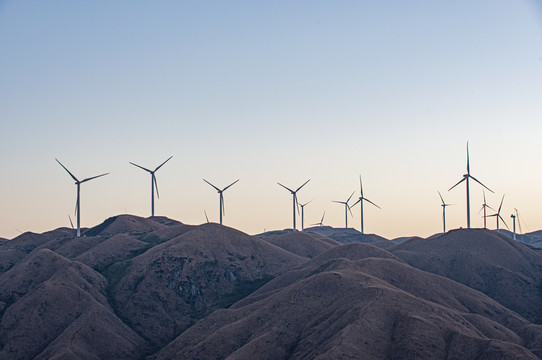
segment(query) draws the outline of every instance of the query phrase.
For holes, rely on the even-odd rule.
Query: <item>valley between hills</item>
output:
[[[415,237],[390,240],[349,229],[336,229],[326,226],[309,228],[304,231],[276,231],[252,236],[219,224],[187,225],[169,218],[118,215],[90,229],[82,229],[82,237],[77,238],[73,229],[61,228],[40,234],[25,233],[11,240],[0,239],[0,359],[143,359],[150,360],[185,359],[542,359],[542,244],[537,233],[522,236],[515,242],[508,233],[482,229],[458,229],[424,239]]]

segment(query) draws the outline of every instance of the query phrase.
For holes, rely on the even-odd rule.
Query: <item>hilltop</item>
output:
[[[396,242],[373,235],[364,235],[352,229],[312,228],[305,231],[277,231],[252,236],[219,224],[190,225],[163,217],[144,218],[130,215],[118,215],[82,232],[84,236],[76,238],[73,229],[61,228],[40,234],[25,233],[11,240],[0,241],[0,359],[74,359],[107,358],[123,359],[226,358],[298,359],[385,358],[483,359],[504,358],[538,359],[542,357],[542,251],[512,240],[504,234],[486,230],[456,230],[427,239],[405,238]]]

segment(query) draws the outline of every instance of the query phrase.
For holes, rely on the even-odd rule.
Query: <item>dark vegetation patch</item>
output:
[[[218,299],[218,303],[219,308],[227,308],[243,298],[249,295],[274,278],[274,276],[269,275],[265,275],[261,279],[249,280],[238,281],[235,286],[232,292],[228,294],[221,295]]]

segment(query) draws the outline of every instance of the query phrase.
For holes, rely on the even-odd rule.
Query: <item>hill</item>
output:
[[[307,228],[303,231],[307,232],[319,234],[332,239],[342,244],[348,244],[356,242],[369,244],[386,249],[388,249],[396,245],[396,243],[375,234],[364,234],[352,228],[335,228],[328,226],[317,226],[315,227]]]
[[[272,233],[262,234],[258,236],[258,237],[272,244],[299,256],[310,259],[320,254],[333,247],[342,245],[341,243],[316,233],[304,232],[297,232]]]
[[[412,238],[388,250],[358,241],[344,244],[315,232],[280,231],[251,236],[219,224],[187,225],[169,218],[121,215],[107,219],[101,224],[85,230],[83,237],[76,238],[73,229],[62,228],[40,234],[26,233],[0,244],[0,359],[86,359],[255,358],[271,359],[402,358],[446,358],[477,359],[542,357],[542,326],[536,324],[541,308],[535,291],[542,280],[541,251],[491,231],[456,231],[429,239]],[[346,242],[361,233],[330,229]],[[368,236],[364,240],[377,244],[389,240]]]
[[[409,359],[443,359],[447,358],[474,359],[514,358],[537,359],[542,353],[542,327],[533,327],[524,319],[481,293],[450,280],[411,267],[383,250],[376,250],[369,245],[356,244],[348,248],[339,247],[281,275],[255,292],[251,301],[241,301],[230,308],[216,311],[194,325],[158,353],[153,359],[191,358],[196,359],[220,358],[239,359],[249,358],[268,359],[332,359],[353,358],[376,359],[388,358]]]
[[[542,324],[542,251],[537,251],[511,239],[506,235],[488,230],[478,229],[454,230],[435,238],[429,239],[416,238],[399,245],[390,251],[414,267],[452,279],[484,293],[533,322]]]

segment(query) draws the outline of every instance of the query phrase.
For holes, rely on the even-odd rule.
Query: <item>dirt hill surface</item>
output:
[[[334,228],[327,226],[317,226],[303,230],[306,232],[316,233],[330,238],[342,244],[348,244],[357,242],[362,243],[369,244],[386,249],[393,247],[398,244],[375,234],[364,234],[352,228]]]
[[[348,358],[379,359],[499,359],[508,358],[537,359],[542,353],[542,327],[533,326],[525,319],[477,291],[445,278],[415,269],[389,255],[383,258],[371,256],[378,254],[370,249],[357,249],[360,259],[352,260],[341,256],[317,258],[276,278],[257,291],[257,301],[237,303],[229,309],[216,311],[191,327],[156,355],[156,360],[177,358],[198,359],[244,359],[248,358],[269,359],[344,359]],[[348,250],[349,258],[356,258]]]
[[[300,257],[259,239],[247,235],[236,230],[215,224],[204,224],[160,244],[127,262],[121,263],[109,272],[109,278],[122,277],[111,289],[113,304],[122,318],[154,345],[160,347],[164,345],[190,326],[197,320],[216,309],[228,306],[257,289],[261,285],[288,269],[305,261]]]
[[[333,247],[342,245],[341,243],[316,233],[304,232],[294,231],[296,232],[287,232],[279,234],[260,235],[259,238],[299,256],[310,259],[328,250]]]
[[[542,256],[539,251],[491,231],[458,231],[428,240],[413,238],[389,251],[357,240],[344,245],[319,233],[281,231],[252,236],[218,224],[188,225],[163,217],[145,218],[120,214],[84,231],[84,236],[76,239],[74,229],[62,228],[41,234],[27,233],[0,243],[0,359],[223,359],[301,359],[340,359],[353,358],[376,359],[531,359],[542,358],[542,326],[535,323],[540,315],[542,294],[536,291],[542,284]],[[330,229],[345,238],[360,235],[354,229]],[[363,235],[366,241],[382,247],[382,238]]]
[[[454,230],[433,239],[413,239],[397,246],[390,251],[414,267],[452,279],[482,292],[535,323],[542,324],[542,251],[534,249],[512,240],[508,236],[488,230],[476,229],[468,230]]]

